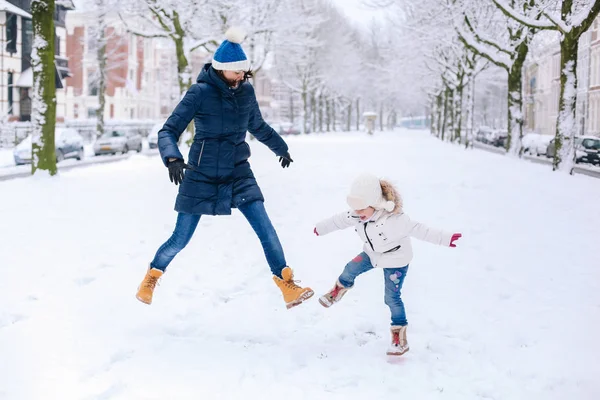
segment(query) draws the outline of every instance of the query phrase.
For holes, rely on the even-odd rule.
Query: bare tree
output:
[[[520,156],[522,152],[521,140],[523,136],[523,108],[522,75],[523,66],[529,50],[530,43],[536,30],[520,24],[501,14],[493,4],[487,5],[469,0],[447,0],[451,11],[454,15],[455,28],[460,39],[469,50],[485,58],[507,72],[508,99],[508,122],[506,148],[509,153]],[[534,0],[512,0],[513,6],[518,7],[526,12],[534,5]]]
[[[31,5],[31,11],[33,23],[33,42],[31,58],[33,75],[32,116],[33,129],[32,134],[32,173],[41,170],[48,171],[51,176],[57,174],[55,142],[56,104],[55,68],[54,60],[55,50],[55,39],[54,20],[55,0],[32,0]]]
[[[94,53],[93,60],[87,60],[87,66],[89,71],[88,84],[98,94],[99,106],[96,112],[97,121],[96,126],[96,134],[99,138],[104,132],[105,122],[106,92],[109,81],[116,83],[124,83],[119,75],[112,72],[117,71],[127,64],[128,53],[122,49],[126,39],[115,29],[118,21],[116,13],[120,5],[114,0],[94,0],[94,3],[86,11],[89,15],[90,22],[87,26],[87,39],[88,53]]]
[[[561,58],[560,65],[561,75],[560,79],[561,83],[559,106],[559,112],[555,140],[556,151],[553,162],[553,169],[571,173],[575,159],[574,138],[577,131],[576,109],[577,97],[577,64],[579,39],[584,32],[588,30],[600,12],[600,1],[586,0],[538,0],[527,10],[523,11],[516,9],[504,0],[492,0],[505,15],[532,29],[547,30],[555,30],[561,32],[560,39]]]
[[[319,47],[323,45],[318,34],[320,26],[326,21],[321,14],[323,4],[318,0],[309,0],[301,2],[287,2],[285,11],[289,16],[294,15],[303,22],[300,26],[293,24],[282,26],[280,31],[276,34],[274,47],[276,71],[283,84],[289,88],[292,92],[299,93],[302,99],[302,130],[304,134],[308,131],[310,94],[319,88],[322,78],[321,72],[318,67],[319,59],[317,55]]]
[[[127,28],[133,34],[147,38],[165,38],[171,40],[174,46],[177,62],[178,79],[180,91],[182,95],[188,90],[192,83],[192,73],[190,59],[190,55],[193,51],[202,48],[209,52],[214,51],[220,42],[222,34],[216,25],[221,24],[227,24],[228,17],[221,12],[227,9],[225,4],[208,0],[185,0],[181,1],[169,0],[139,0],[128,7],[121,17]],[[218,18],[208,20],[197,15],[201,11],[207,14],[216,13]],[[218,6],[218,11],[214,9]]]

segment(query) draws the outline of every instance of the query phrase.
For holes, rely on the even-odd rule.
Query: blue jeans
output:
[[[263,201],[260,200],[240,205],[239,209],[246,218],[259,238],[261,243],[268,263],[273,274],[281,278],[281,270],[287,266],[282,246],[275,230],[266,212]],[[173,259],[189,242],[199,222],[201,216],[191,214],[179,213],[177,219],[176,227],[172,235],[158,250],[153,260],[150,265],[154,268],[164,271]]]
[[[391,326],[403,326],[407,325],[406,314],[404,304],[401,298],[401,289],[408,269],[408,265],[400,268],[384,268],[385,296],[384,294],[385,303],[390,308],[391,314]],[[348,288],[352,287],[357,276],[374,268],[371,263],[370,259],[366,253],[362,252],[345,266],[344,270],[339,277],[339,281],[344,287]]]

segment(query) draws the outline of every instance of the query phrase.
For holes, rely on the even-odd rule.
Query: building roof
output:
[[[59,5],[68,10],[74,10],[77,8],[72,0],[60,0],[55,3],[57,6]]]
[[[26,18],[32,18],[32,15],[21,9],[9,3],[5,0],[0,0],[0,12],[4,11],[5,12],[9,12],[13,14],[19,15]]]

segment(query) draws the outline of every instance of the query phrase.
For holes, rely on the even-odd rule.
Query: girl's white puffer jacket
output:
[[[413,257],[411,242],[412,237],[438,245],[449,246],[453,234],[426,226],[410,219],[408,215],[402,212],[396,213],[391,213],[384,210],[378,210],[369,221],[363,222],[352,210],[338,214],[317,224],[316,229],[318,235],[325,235],[334,231],[348,228],[353,226],[364,244],[364,250],[369,257],[374,267],[387,268],[403,267],[409,264]]]

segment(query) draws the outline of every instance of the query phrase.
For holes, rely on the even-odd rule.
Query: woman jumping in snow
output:
[[[372,175],[367,174],[359,177],[353,182],[347,202],[351,210],[334,216],[317,224],[313,232],[319,237],[335,231],[353,226],[364,244],[363,252],[347,264],[331,290],[318,300],[325,307],[329,307],[340,300],[353,285],[355,280],[359,275],[376,267],[383,268],[385,283],[385,302],[391,310],[391,346],[387,353],[389,355],[402,355],[409,350],[406,334],[407,324],[405,309],[401,296],[401,290],[408,268],[413,256],[410,237],[441,245],[456,247],[455,243],[462,235],[458,233],[453,234],[434,229],[412,220],[403,212],[401,198],[393,185]]]
[[[238,208],[248,221],[260,240],[275,283],[281,291],[288,308],[298,305],[313,295],[312,289],[299,287],[293,280],[293,272],[286,262],[282,247],[265,209],[263,196],[248,162],[250,147],[245,140],[247,130],[277,155],[283,168],[289,167],[292,161],[285,141],[262,118],[253,87],[247,80],[250,64],[240,44],[244,37],[243,33],[231,28],[226,34],[226,38],[214,54],[213,62],[205,65],[197,78],[197,83],[192,85],[157,135],[161,159],[168,168],[170,180],[177,185],[181,183],[175,205],[178,215],[174,233],[157,251],[137,292],[137,298],[147,304],[151,304],[156,283],[172,260],[189,242],[199,222],[201,215],[230,215],[232,208]],[[195,123],[195,135],[186,164],[177,144],[180,136],[193,118]]]

